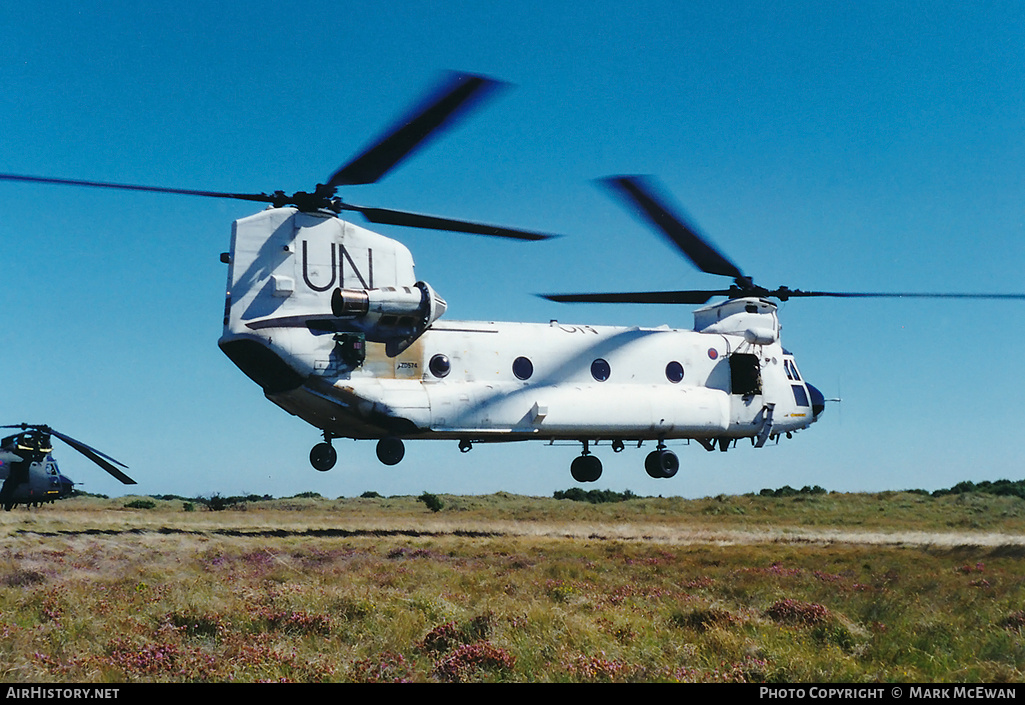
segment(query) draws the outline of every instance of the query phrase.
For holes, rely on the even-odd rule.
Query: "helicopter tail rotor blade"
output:
[[[686,219],[670,208],[667,198],[659,194],[650,177],[634,176],[619,176],[604,179],[600,181],[634,208],[639,214],[664,235],[703,272],[743,279],[740,269],[687,223]]]
[[[365,184],[376,182],[399,163],[453,123],[456,118],[502,84],[487,77],[458,73],[453,75],[447,83],[430,95],[427,100],[358,156],[336,171],[326,184],[331,187]]]

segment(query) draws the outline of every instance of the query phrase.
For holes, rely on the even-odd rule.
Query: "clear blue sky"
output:
[[[654,173],[703,231],[760,284],[848,290],[1025,291],[1025,8],[1018,2],[452,2],[427,0],[415,3],[162,3],[95,2],[5,3],[0,10],[0,171],[234,192],[309,189],[350,158],[451,69],[484,73],[513,85],[376,185],[352,188],[341,195],[357,203],[561,232],[562,240],[516,244],[472,236],[378,227],[412,248],[418,272],[449,301],[449,318],[692,326],[690,307],[564,306],[536,298],[542,292],[714,287],[723,282],[698,272],[592,183],[598,176]],[[379,466],[371,443],[336,441],[341,460],[329,474],[312,471],[306,458],[318,432],[270,403],[218,350],[226,271],[217,256],[228,247],[231,221],[255,210],[240,202],[0,183],[0,307],[0,423],[45,422],[126,462],[142,493],[357,495],[369,489],[388,494],[511,492],[542,495],[572,486],[568,471],[576,446],[479,446],[464,456],[452,442],[411,442],[399,467]],[[708,453],[696,445],[679,448],[682,470],[672,481],[652,481],[642,472],[643,451],[601,452],[606,472],[596,487],[692,497],[812,484],[843,492],[947,487],[959,481],[1022,477],[1025,303],[799,300],[781,306],[784,339],[806,376],[828,396],[843,396],[812,429],[770,448]],[[91,491],[119,495],[125,489],[63,445],[57,456],[63,470]]]

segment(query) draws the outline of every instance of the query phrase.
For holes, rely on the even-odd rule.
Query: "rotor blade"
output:
[[[683,291],[604,293],[548,295],[541,295],[546,299],[557,302],[570,303],[627,303],[650,304],[702,304],[716,296],[726,296],[730,294],[730,290],[687,290]]]
[[[541,295],[546,299],[557,302],[572,303],[627,303],[650,304],[703,304],[713,297],[722,296],[734,298],[745,297],[774,298],[785,301],[791,298],[825,297],[836,298],[915,298],[950,299],[1025,300],[1025,294],[989,293],[933,293],[911,292],[845,292],[792,290],[785,287],[772,291],[761,289],[747,290],[736,288],[721,290],[695,290],[651,292],[598,293],[551,295]]]
[[[331,187],[372,183],[377,181],[400,162],[441,132],[443,128],[448,127],[459,116],[501,83],[485,77],[467,74],[455,74],[447,83],[436,91],[419,107],[358,156],[335,172],[326,184]]]
[[[993,293],[899,292],[848,292],[791,290],[785,288],[770,292],[765,295],[785,300],[789,298],[808,297],[851,298],[918,298],[941,299],[970,299],[1025,300],[1025,294]]]
[[[265,194],[246,194],[200,190],[170,188],[94,181],[32,176],[8,174],[0,174],[0,180],[6,181],[90,187],[147,192],[175,194],[232,199],[268,203],[272,203],[276,200],[274,196]]]
[[[689,226],[683,217],[673,212],[667,203],[667,198],[656,196],[656,190],[649,178],[637,176],[608,177],[601,181],[636,209],[645,218],[660,231],[703,272],[738,278],[744,277],[739,268]]]
[[[112,463],[128,468],[124,464],[105,454],[83,443],[64,434],[55,431],[51,429],[46,429],[50,434],[59,438],[70,446],[84,455],[124,484],[137,484],[134,480],[115,467]]]
[[[341,209],[357,211],[373,223],[386,224],[467,233],[535,241],[549,239],[558,236],[551,234],[539,233],[480,223],[476,223],[388,209],[341,204]]]

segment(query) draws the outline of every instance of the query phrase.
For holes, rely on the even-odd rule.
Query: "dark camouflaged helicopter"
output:
[[[61,473],[52,454],[52,437],[58,438],[91,460],[124,484],[136,484],[134,480],[119,470],[117,466],[128,469],[123,463],[77,440],[44,425],[22,424],[0,426],[0,428],[17,428],[19,432],[4,438],[0,442],[0,478],[4,482],[0,488],[0,504],[7,512],[19,504],[35,506],[67,497],[71,494],[75,483]]]

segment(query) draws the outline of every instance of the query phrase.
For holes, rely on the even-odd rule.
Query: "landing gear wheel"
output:
[[[679,468],[679,460],[677,456],[673,451],[665,449],[660,449],[650,452],[645,460],[645,469],[648,475],[657,479],[664,479],[674,477]]]
[[[678,457],[675,452],[668,450],[662,450],[660,461],[663,478],[670,478],[676,475],[679,469],[680,465]]]
[[[401,439],[389,437],[379,440],[376,449],[377,457],[383,464],[391,466],[398,464],[404,458],[404,446]]]
[[[575,459],[571,464],[571,474],[577,482],[593,482],[598,480],[602,473],[602,464],[599,458],[591,455],[581,455]]]
[[[335,465],[337,458],[337,453],[330,444],[326,442],[316,444],[311,450],[310,455],[310,462],[315,469],[322,472],[330,470]]]

